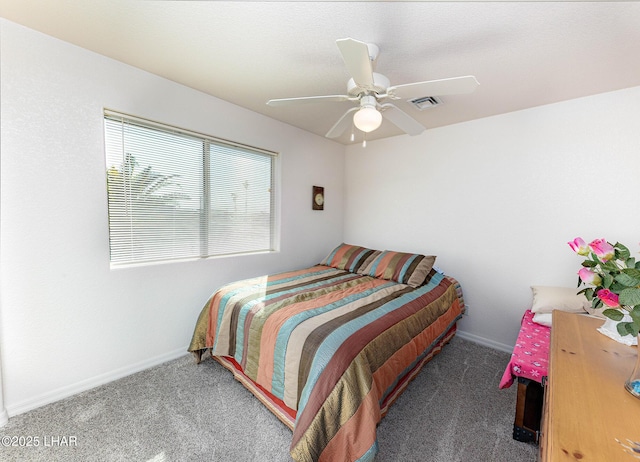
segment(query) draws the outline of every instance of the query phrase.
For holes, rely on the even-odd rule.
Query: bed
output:
[[[390,406],[420,370],[455,334],[457,321],[465,310],[461,289],[455,279],[433,268],[434,256],[377,250],[341,243],[321,263],[312,267],[234,282],[221,287],[211,296],[200,313],[189,349],[199,362],[207,350],[293,431],[290,454],[297,461],[371,461],[377,454],[376,427]]]

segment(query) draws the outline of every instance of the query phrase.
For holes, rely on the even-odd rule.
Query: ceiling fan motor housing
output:
[[[390,85],[390,80],[385,76],[381,74],[373,72],[373,85],[365,88],[356,84],[353,78],[348,81],[347,86],[347,91],[350,96],[358,96],[364,93],[368,93],[385,94],[387,89]]]

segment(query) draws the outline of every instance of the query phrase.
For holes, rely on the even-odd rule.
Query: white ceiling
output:
[[[442,106],[421,111],[407,105],[402,107],[426,127],[431,128],[565,100],[640,85],[640,2],[507,2],[458,1],[450,2],[265,2],[94,0],[0,0],[0,15],[15,22],[298,127],[323,136],[353,103],[329,102],[291,107],[268,107],[266,101],[273,98],[344,94],[349,76],[334,40],[349,37],[379,45],[380,51],[375,70],[387,76],[393,85],[474,74],[481,85],[473,94],[442,97]],[[403,134],[386,120],[380,129],[367,135],[368,140]],[[339,142],[349,143],[347,133]]]

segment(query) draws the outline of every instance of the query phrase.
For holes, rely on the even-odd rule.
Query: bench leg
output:
[[[518,378],[516,410],[513,431],[513,438],[518,441],[525,442],[532,442],[537,443],[542,413],[543,401],[543,389],[540,383],[520,377]]]

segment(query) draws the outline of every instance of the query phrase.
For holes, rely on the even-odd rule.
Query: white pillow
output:
[[[577,294],[578,289],[574,288],[545,286],[531,286],[533,297],[533,302],[531,310],[534,313],[550,313],[555,309],[570,312],[584,312],[591,307],[591,302],[589,302],[583,294]]]
[[[533,322],[537,323],[541,325],[551,327],[552,325],[552,313],[535,313],[532,318]]]

